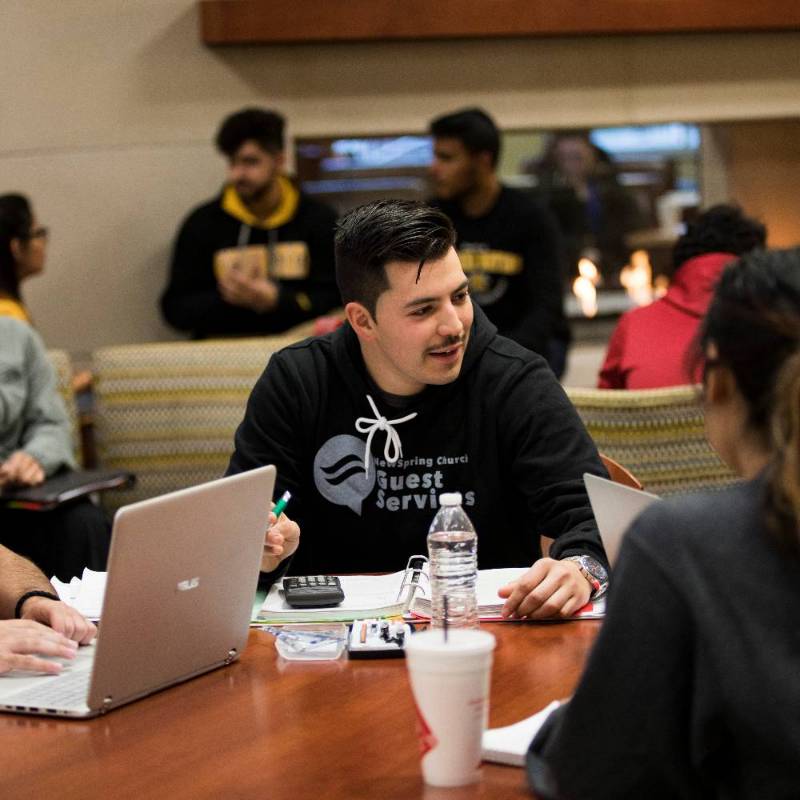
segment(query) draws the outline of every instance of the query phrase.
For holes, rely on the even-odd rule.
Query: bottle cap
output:
[[[458,491],[453,493],[444,493],[439,496],[439,502],[440,506],[458,506],[462,505],[462,495]]]

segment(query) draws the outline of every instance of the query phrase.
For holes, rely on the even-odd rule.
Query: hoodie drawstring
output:
[[[394,465],[402,455],[402,447],[398,433],[393,426],[409,421],[417,416],[417,411],[398,419],[390,420],[380,414],[371,396],[367,394],[367,398],[376,418],[360,417],[355,422],[355,429],[361,433],[367,433],[364,461],[366,478],[369,474],[369,459],[371,451],[371,443],[376,430],[386,430],[386,440],[384,450],[384,456],[387,462]]]

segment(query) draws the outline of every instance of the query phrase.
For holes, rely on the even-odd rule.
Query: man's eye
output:
[[[469,294],[468,288],[464,290],[459,292],[453,296],[453,302],[458,303],[463,303],[468,298]]]
[[[430,312],[431,308],[430,306],[422,306],[424,307],[418,308],[411,312],[411,316],[422,317],[426,315]]]

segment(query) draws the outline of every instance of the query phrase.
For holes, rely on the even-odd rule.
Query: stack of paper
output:
[[[105,592],[107,572],[99,572],[84,568],[81,578],[73,577],[69,583],[65,583],[53,576],[50,581],[62,601],[73,607],[90,620],[99,620]]]
[[[270,623],[277,624],[299,622],[330,621],[351,621],[361,619],[401,616],[406,589],[402,588],[406,573],[402,571],[387,575],[377,576],[339,576],[345,596],[344,601],[336,607],[315,609],[311,608],[296,609],[289,606],[284,599],[281,584],[275,584],[270,590],[255,621],[259,623]],[[528,569],[523,567],[501,569],[479,570],[477,588],[478,614],[481,621],[498,621],[502,619],[500,614],[504,601],[496,594],[499,588],[520,578]],[[426,620],[431,618],[431,606],[427,564],[411,606],[409,617]],[[572,619],[600,618],[604,616],[605,599],[588,604],[574,615]]]

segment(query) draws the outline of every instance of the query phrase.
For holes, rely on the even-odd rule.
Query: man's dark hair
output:
[[[766,228],[761,222],[746,216],[738,206],[721,204],[709,208],[688,225],[686,233],[679,238],[673,249],[673,269],[677,269],[685,262],[692,258],[708,253],[716,252],[743,255],[755,249],[764,249],[767,233]]]
[[[251,140],[256,142],[264,151],[274,154],[280,152],[284,149],[284,134],[285,120],[281,115],[273,111],[259,108],[246,108],[227,117],[222,123],[217,133],[215,141],[217,149],[230,159],[246,141]]]
[[[374,319],[378,297],[389,287],[385,269],[386,264],[393,261],[417,263],[419,271],[427,261],[443,258],[455,243],[455,231],[449,218],[441,212],[420,202],[400,200],[384,200],[360,206],[347,213],[338,223],[335,238],[336,277],[343,303],[358,302],[365,306]]]
[[[500,152],[500,137],[498,129],[494,121],[486,112],[479,108],[469,108],[438,117],[431,122],[429,128],[431,135],[436,138],[452,138],[460,141],[468,151],[474,154],[482,152],[490,152],[493,167],[497,165]]]

